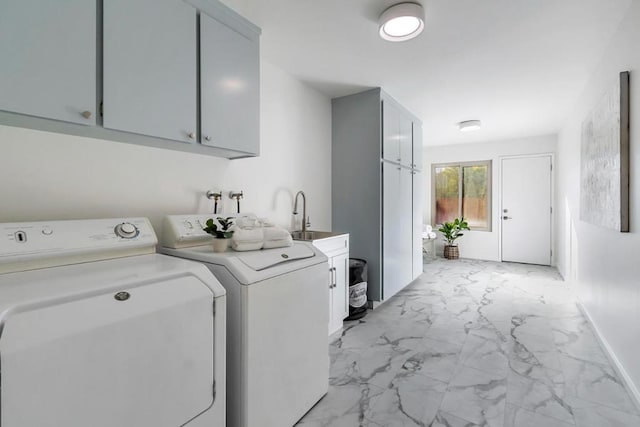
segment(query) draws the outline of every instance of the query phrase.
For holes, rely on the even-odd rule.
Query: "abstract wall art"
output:
[[[618,81],[603,97],[582,123],[581,144],[581,156],[580,219],[589,223],[623,232],[629,232],[629,72],[622,72]]]

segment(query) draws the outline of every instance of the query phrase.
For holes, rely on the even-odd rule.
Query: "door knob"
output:
[[[189,135],[187,135],[189,139],[195,139],[195,133],[191,132],[189,133],[187,134]]]
[[[205,135],[205,140],[207,141],[211,141],[212,137],[211,139],[211,136],[207,135],[206,137]]]
[[[92,115],[92,112],[87,110],[88,111],[84,111],[80,114],[86,119],[90,119]]]
[[[501,217],[503,218],[503,220],[513,219],[511,218],[513,217],[506,216]]]

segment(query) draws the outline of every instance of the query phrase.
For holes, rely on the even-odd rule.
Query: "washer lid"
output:
[[[258,253],[254,252],[253,251],[237,255],[238,259],[240,260],[249,267],[256,271],[261,271],[286,262],[314,257],[315,255],[314,251],[309,246],[295,245],[293,246],[275,249],[271,251],[262,251]]]
[[[164,247],[158,248],[162,253],[174,256],[203,262],[210,265],[221,265],[241,284],[248,285],[256,283],[315,265],[327,262],[327,256],[309,243],[296,241],[289,247],[240,252],[229,250],[223,253],[213,252],[212,245],[201,246],[179,249],[175,249]]]

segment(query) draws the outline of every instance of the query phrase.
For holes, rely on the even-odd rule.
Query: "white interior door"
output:
[[[502,232],[502,261],[547,265],[551,265],[551,155],[502,159],[502,205],[501,210]]]

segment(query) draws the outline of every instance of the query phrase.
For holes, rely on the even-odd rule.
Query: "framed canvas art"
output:
[[[580,219],[586,222],[621,232],[629,231],[629,78],[629,72],[620,72],[619,82],[608,91],[582,123],[581,144],[581,156]]]

